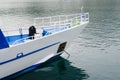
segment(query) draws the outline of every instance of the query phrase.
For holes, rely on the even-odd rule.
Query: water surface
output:
[[[0,14],[1,28],[7,29],[9,28],[28,27],[33,24],[33,18],[35,17],[44,16],[48,16],[60,14],[65,14],[76,13],[80,12],[80,8],[84,5],[84,11],[88,11],[90,14],[90,22],[89,24],[72,43],[68,50],[67,50],[70,54],[71,55],[69,59],[66,59],[67,55],[65,54],[62,55],[62,58],[57,61],[54,61],[46,65],[42,68],[38,68],[30,72],[16,78],[15,80],[119,80],[120,78],[119,73],[120,75],[120,69],[119,71],[120,63],[120,59],[119,61],[120,55],[120,21],[120,1],[118,0],[55,0],[57,1],[53,1],[29,2],[23,2],[17,3],[19,2],[5,3],[0,5]]]

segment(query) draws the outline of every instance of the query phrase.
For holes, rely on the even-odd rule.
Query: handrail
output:
[[[70,25],[70,27],[76,26],[82,24],[80,23],[89,22],[89,13],[78,13],[76,14],[66,15],[62,15],[47,17],[43,17],[39,18],[41,17],[35,18],[34,19],[34,26],[37,28],[42,28],[40,29],[47,27],[58,27],[64,25]],[[28,39],[30,37],[25,37],[27,38],[22,38],[15,41],[12,45],[14,45],[18,43],[20,41],[24,41]],[[22,28],[22,30],[27,30],[27,28]],[[17,31],[15,30],[11,30],[10,32]],[[37,19],[39,24],[40,23],[42,25],[37,24]],[[19,34],[19,30],[17,28],[17,30]],[[41,20],[40,22],[38,21]]]
[[[34,25],[37,26],[41,27],[41,28],[55,26],[64,25],[73,23],[71,22],[74,21],[80,21],[80,23],[88,21],[87,22],[89,21],[89,13],[78,13],[76,14],[66,15],[62,15],[47,17],[43,17],[39,18],[41,17],[35,18],[34,19]]]
[[[57,26],[63,25],[70,24],[71,24],[73,20],[74,21],[80,21],[80,23],[85,22],[85,21],[89,22],[89,13],[88,12],[86,13],[81,13],[66,15],[62,15],[47,17],[42,17],[34,18],[34,26],[37,28],[41,28],[41,29],[45,27],[49,27],[54,26],[52,27]],[[16,31],[19,33],[19,29],[3,30],[5,29],[2,30],[2,31],[7,34],[7,32],[11,32]],[[28,27],[23,27],[22,29],[23,31],[27,31],[28,29]],[[86,19],[82,20],[83,19],[81,15],[84,15],[86,17],[84,18]],[[48,17],[49,20],[45,22],[44,23],[45,18],[46,20]],[[55,16],[57,20],[55,21],[51,18],[55,18]],[[37,19],[38,20],[42,20],[40,21],[38,21],[38,22],[39,24],[37,24]],[[41,24],[42,25],[38,25],[40,24]]]

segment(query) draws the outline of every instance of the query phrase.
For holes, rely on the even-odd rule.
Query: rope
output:
[[[63,50],[68,56],[67,59],[69,59],[70,55],[67,51]]]

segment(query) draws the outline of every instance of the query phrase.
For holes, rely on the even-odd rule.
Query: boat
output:
[[[0,29],[0,79],[3,79],[20,71],[32,67],[39,65],[43,63],[44,63],[50,59],[61,55],[69,46],[72,40],[73,40],[76,38],[89,22],[89,13],[78,13],[74,14],[62,15],[47,17],[42,17],[34,18],[34,26],[31,26],[35,28],[36,32],[31,36],[29,32],[30,31],[30,27],[26,28],[21,28],[13,30],[4,30]],[[33,37],[35,38],[30,38]]]

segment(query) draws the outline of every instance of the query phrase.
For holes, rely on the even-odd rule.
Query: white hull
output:
[[[41,37],[36,38],[31,40],[30,39],[25,42],[18,44],[14,44],[16,45],[9,46],[4,43],[0,43],[1,44],[0,47],[0,79],[1,79],[8,76],[13,74],[30,67],[31,66],[35,65],[39,63],[40,64],[45,62],[51,58],[57,55],[61,55],[65,48],[66,50],[72,40],[77,37],[80,33],[85,27],[89,22],[89,15],[88,13],[83,16],[83,14],[72,15],[72,16],[70,15],[66,17],[65,18],[63,22],[63,16],[58,16],[58,20],[62,19],[62,20],[58,22],[59,25],[64,23],[64,25],[66,21],[68,25],[69,23],[71,27],[67,28],[63,27],[66,29],[58,31],[48,35]],[[13,33],[5,34],[9,32],[7,32],[3,35],[14,35],[15,32],[13,31],[11,32]],[[0,31],[0,36],[1,38],[2,36],[1,41],[5,41],[3,39],[4,38],[2,34]],[[54,22],[54,25],[51,21],[49,24],[53,24],[50,26],[56,25],[56,22]],[[69,21],[66,19],[70,17],[71,17],[73,18],[69,20],[71,21]],[[52,20],[51,16],[50,18],[49,17],[50,21]],[[55,17],[57,16],[53,16],[53,18]],[[75,18],[72,17],[76,16]],[[19,33],[20,32],[16,33],[19,34]]]
[[[0,79],[10,75],[27,68],[33,65],[38,62],[42,63],[49,59],[50,58],[58,54],[57,52],[58,48],[61,43],[67,42],[66,49],[71,41],[72,40],[82,31],[87,24],[83,24],[83,25],[71,28],[57,33],[46,36],[42,38],[37,39],[23,44],[18,45],[5,49],[0,50],[0,63],[1,61],[0,68]],[[23,53],[23,57],[16,58],[19,53]]]

